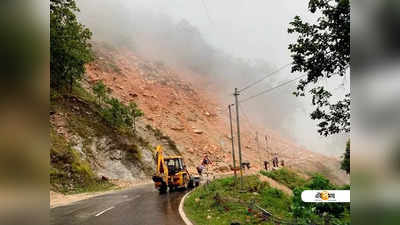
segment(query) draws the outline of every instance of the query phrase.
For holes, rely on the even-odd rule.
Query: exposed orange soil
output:
[[[232,163],[230,135],[227,108],[218,95],[207,84],[211,81],[203,76],[195,75],[188,71],[181,70],[177,71],[158,63],[147,61],[128,50],[110,51],[97,46],[98,59],[87,66],[87,78],[90,84],[102,79],[112,91],[112,95],[118,97],[124,102],[135,101],[145,113],[144,122],[153,126],[169,136],[176,142],[178,147],[185,158],[187,164],[192,171],[201,161],[204,154],[208,154],[213,162],[210,169],[216,172],[228,172]],[[314,172],[318,171],[324,173],[336,183],[345,183],[349,181],[339,169],[339,159],[322,155],[305,149],[279,136],[276,132],[260,127],[250,127],[248,123],[241,123],[243,161],[251,163],[251,171],[257,171],[263,167],[263,161],[272,158],[271,153],[278,152],[279,160],[283,159],[286,165],[301,172],[309,171]],[[266,144],[264,137],[259,136],[259,150],[255,140],[255,131],[268,136],[268,143]]]

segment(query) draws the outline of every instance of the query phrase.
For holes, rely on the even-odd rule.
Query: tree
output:
[[[98,81],[92,88],[93,92],[94,92],[98,99],[98,102],[99,104],[106,99],[107,95],[107,88],[103,82],[104,81]]]
[[[112,97],[111,99],[107,99],[106,102],[110,107],[106,107],[103,111],[103,115],[106,120],[113,126],[119,128],[125,126],[130,126],[132,122],[131,123],[132,119],[130,113],[129,115],[129,110],[127,106],[126,106],[117,99]]]
[[[349,0],[310,0],[308,7],[311,13],[315,13],[320,10],[321,15],[318,19],[316,24],[312,24],[305,22],[297,15],[291,23],[287,33],[295,33],[298,35],[297,42],[289,45],[289,49],[293,60],[291,72],[302,72],[307,73],[307,78],[300,80],[297,89],[294,93],[297,96],[305,96],[306,87],[312,87],[310,91],[313,97],[312,104],[317,107],[311,114],[311,118],[320,122],[318,132],[322,135],[327,136],[333,134],[345,132],[346,133],[350,131],[350,103],[351,99],[349,93],[341,100],[334,104],[331,103],[330,98],[333,95],[322,85],[318,85],[319,81],[333,77],[344,76],[348,70],[350,63],[350,7]]]
[[[85,64],[94,59],[91,51],[91,45],[89,41],[92,35],[91,31],[83,25],[79,23],[74,12],[79,12],[79,11],[74,0],[50,0],[50,56],[51,88],[71,90],[75,80],[80,79],[85,72]]]
[[[346,144],[346,149],[344,155],[343,153],[343,158],[341,162],[341,169],[346,171],[347,174],[351,173],[350,172],[350,140],[348,140]]]
[[[130,102],[128,106],[130,114],[132,115],[133,119],[133,124],[134,132],[136,132],[136,118],[138,118],[144,115],[143,111],[139,109],[136,103],[132,102]]]

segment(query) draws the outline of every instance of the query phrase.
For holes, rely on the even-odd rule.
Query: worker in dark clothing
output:
[[[268,161],[264,161],[264,166],[266,171],[268,171],[269,167],[268,169],[269,165],[269,162]]]
[[[211,160],[209,159],[207,154],[206,154],[203,159],[201,165],[200,165],[196,168],[199,175],[202,176],[202,171],[205,169],[208,164],[212,164]]]
[[[211,160],[209,159],[207,154],[206,154],[203,159],[202,164],[205,166],[209,164],[212,164]]]
[[[273,159],[273,167],[279,167],[279,162],[278,158],[277,153],[275,153]]]

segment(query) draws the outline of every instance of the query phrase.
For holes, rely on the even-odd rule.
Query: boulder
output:
[[[196,134],[202,134],[203,132],[203,131],[198,129],[194,129],[193,132]]]

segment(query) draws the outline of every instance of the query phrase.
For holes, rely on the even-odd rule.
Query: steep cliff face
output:
[[[208,154],[213,162],[210,169],[216,172],[226,172],[230,171],[229,167],[232,163],[231,148],[227,110],[217,94],[205,85],[210,82],[209,78],[196,74],[190,74],[186,71],[169,68],[161,62],[148,61],[136,55],[130,50],[109,48],[96,44],[95,49],[97,58],[94,62],[87,66],[86,88],[101,80],[112,90],[112,95],[124,102],[135,101],[144,112],[145,116],[139,122],[139,135],[154,147],[157,141],[180,152],[185,158],[190,170],[194,171],[195,166],[199,164],[204,154]],[[263,167],[263,161],[270,160],[274,153],[284,160],[286,165],[305,174],[319,172],[325,175],[338,184],[347,183],[349,178],[340,170],[339,159],[329,157],[309,151],[282,137],[274,131],[245,122],[249,118],[243,117],[241,126],[243,161],[251,163],[251,171],[255,172]],[[148,131],[162,132],[167,139],[158,140],[155,134]],[[150,171],[151,163],[149,159],[145,164]],[[256,142],[256,132],[261,134]]]

